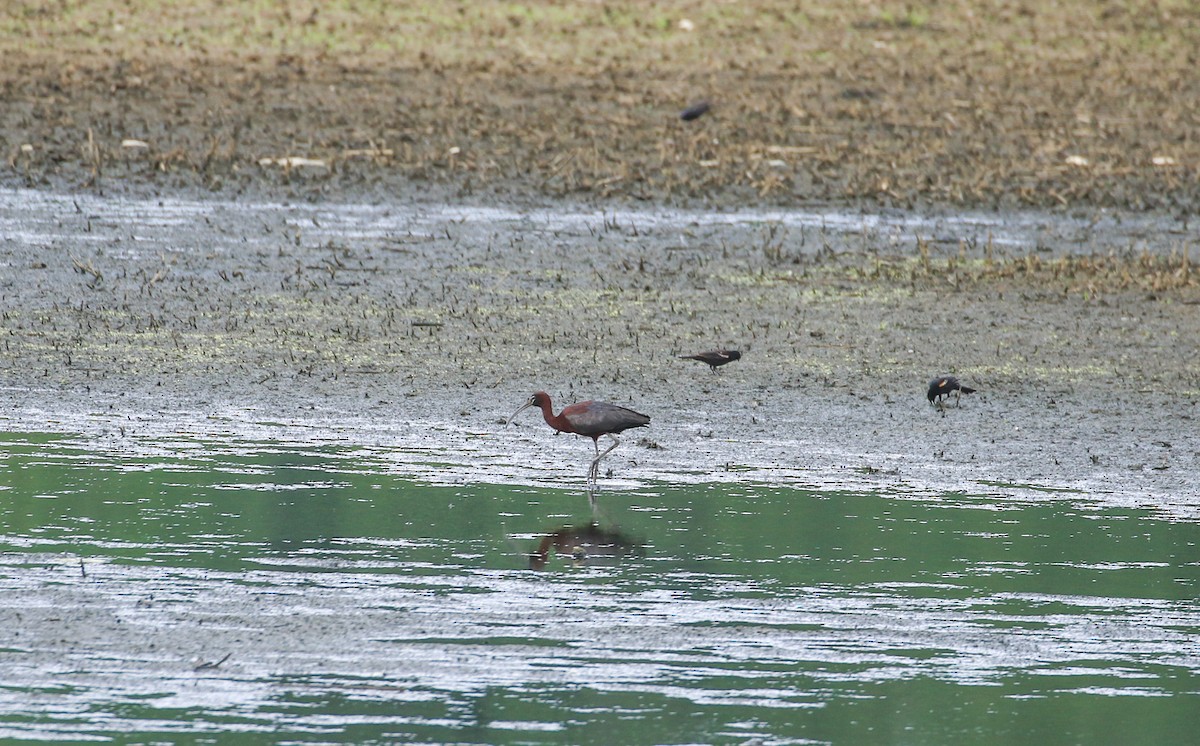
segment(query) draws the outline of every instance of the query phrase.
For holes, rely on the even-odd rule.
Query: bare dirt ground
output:
[[[701,459],[711,468],[788,429],[787,458],[804,466],[835,461],[873,475],[935,458],[975,463],[971,478],[1073,484],[1087,474],[1129,493],[1190,490],[1200,455],[1193,419],[1199,395],[1197,282],[1190,266],[1200,169],[1197,59],[1200,13],[1192,3],[953,3],[927,7],[835,1],[802,13],[793,4],[761,1],[709,8],[707,3],[439,4],[432,8],[273,5],[255,13],[216,2],[155,11],[114,3],[9,6],[0,16],[0,145],[3,186],[87,197],[54,228],[22,229],[21,191],[8,215],[2,300],[9,416],[64,407],[95,413],[129,394],[150,409],[203,408],[231,399],[286,413],[324,401],[332,412],[449,418],[486,431],[534,389],[627,401],[667,416],[637,459],[674,458],[664,473]],[[567,239],[551,230],[464,228],[453,218],[423,232],[383,229],[361,238],[335,215],[357,204],[575,209],[580,203],[607,211],[837,208],[866,214],[903,208],[922,214],[1028,209],[1101,226],[1149,213],[1148,229],[1113,240],[1051,228],[1023,244],[994,252],[986,233],[862,235],[820,246],[817,230],[675,228],[657,231],[617,218],[579,223]],[[154,219],[154,199],[323,206],[333,214],[197,215],[139,251],[138,227]],[[953,370],[981,386],[972,415],[935,417],[921,396],[928,376]],[[683,376],[673,354],[720,344],[747,347],[751,354],[721,377]],[[700,99],[714,108],[689,123],[678,112]],[[121,219],[113,196],[140,200]]]
[[[450,196],[474,194],[684,202],[703,205],[859,202],[889,206],[1101,206],[1194,213],[1200,188],[1200,77],[1195,75],[1200,38],[1200,9],[1185,0],[1120,3],[985,1],[922,5],[839,0],[803,10],[788,1],[757,0],[745,3],[440,3],[427,7],[275,3],[251,8],[229,3],[10,3],[0,14],[0,149],[7,161],[3,182],[38,187],[271,190],[312,198],[368,195],[387,200],[436,189]],[[701,99],[714,104],[710,114],[682,123],[678,112]],[[289,157],[323,165],[277,166]]]

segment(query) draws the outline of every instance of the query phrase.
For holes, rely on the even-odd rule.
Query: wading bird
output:
[[[600,460],[620,444],[616,434],[632,428],[648,426],[650,417],[620,406],[600,401],[586,401],[566,406],[557,416],[553,413],[551,399],[547,393],[538,391],[508,419],[509,424],[521,412],[530,407],[540,407],[546,423],[556,431],[582,435],[593,439],[596,455],[591,464],[588,475],[589,482],[598,479],[598,469]],[[599,452],[598,438],[606,434],[613,442],[604,453]]]
[[[956,377],[948,375],[932,379],[929,384],[927,398],[931,404],[936,402],[937,406],[942,407],[941,400],[948,397],[952,391],[956,394],[956,406],[960,400],[960,394],[970,394],[977,390],[961,385]]]
[[[718,367],[737,360],[741,359],[741,352],[737,350],[722,350],[724,349],[704,352],[692,355],[681,355],[679,359],[687,359],[700,361],[709,365],[713,373],[716,373]]]

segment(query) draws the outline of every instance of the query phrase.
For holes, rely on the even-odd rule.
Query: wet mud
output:
[[[535,390],[549,391],[558,406],[593,397],[631,407],[653,419],[606,459],[601,482],[751,479],[942,490],[1069,489],[1132,500],[1193,502],[1200,449],[1196,437],[1198,294],[1187,263],[1188,242],[1171,217],[1095,214],[1089,216],[814,212],[609,211],[558,202],[544,207],[253,203],[212,200],[123,200],[18,191],[5,196],[4,304],[6,416],[13,427],[104,432],[116,438],[189,431],[200,436],[324,438],[396,447],[397,461],[432,479],[581,481],[593,448],[589,441],[557,437],[533,414],[505,427],[505,418]],[[924,395],[930,377],[951,372],[979,391],[944,409],[932,408]],[[717,370],[677,356],[722,347],[739,350],[744,357]]]
[[[175,731],[179,711],[202,712],[203,729],[278,733],[278,717],[245,713],[295,695],[297,732],[328,727],[322,698],[405,700],[408,683],[436,671],[451,718],[479,685],[519,692],[558,677],[575,644],[599,661],[561,679],[574,688],[623,686],[692,644],[739,661],[817,662],[815,696],[783,688],[785,703],[818,701],[850,650],[865,650],[866,679],[951,680],[923,709],[942,712],[961,689],[1037,661],[1085,671],[1107,655],[1118,679],[1163,662],[1194,670],[1172,599],[1193,597],[1186,528],[1200,516],[1200,287],[1196,280],[1196,10],[1180,3],[1045,7],[1019,3],[907,9],[834,2],[802,14],[790,3],[738,4],[713,16],[614,3],[529,8],[525,16],[488,4],[439,5],[412,19],[403,3],[347,10],[332,2],[299,19],[283,3],[248,21],[237,4],[166,6],[145,17],[102,2],[0,12],[0,422],[8,431],[80,433],[79,475],[101,457],[108,472],[165,469],[141,489],[171,502],[113,525],[181,525],[204,511],[174,496],[173,463],[200,472],[214,458],[242,490],[240,450],[358,459],[398,483],[459,485],[482,502],[538,485],[536,521],[527,494],[504,503],[521,547],[485,573],[480,561],[506,540],[448,541],[447,503],[405,496],[430,511],[418,529],[392,527],[391,493],[369,506],[346,488],[330,502],[373,511],[358,539],[311,557],[289,545],[264,553],[251,519],[239,534],[250,559],[233,567],[189,566],[196,544],[222,544],[206,523],[138,564],[119,530],[111,543],[65,508],[61,546],[22,534],[5,560],[9,649],[30,656],[10,670],[18,716],[44,715],[43,738],[77,739],[79,723],[59,720],[61,681],[76,681],[79,709],[117,707],[112,733]],[[649,516],[670,528],[647,553],[678,568],[681,604],[671,601],[669,573],[641,581],[656,640],[628,623],[627,588],[587,574],[642,533],[589,536],[584,486],[592,442],[554,434],[532,413],[507,426],[504,419],[537,389],[557,403],[601,398],[651,415],[649,429],[628,434],[602,464],[599,504],[609,517]],[[662,494],[720,483],[768,484],[743,506],[735,487],[712,501],[714,532],[777,502],[779,510],[737,536],[749,567],[817,569],[791,586],[771,576],[714,605],[710,594],[745,568],[696,569],[725,551],[689,523],[703,500]],[[929,379],[948,373],[978,391],[941,410],[925,400]],[[939,597],[973,595],[1001,616],[947,618]],[[715,371],[682,356],[722,347],[743,355]],[[1156,573],[1091,597],[1104,573],[1148,572]],[[411,575],[414,547],[432,546],[429,583]],[[943,504],[974,520],[953,530],[929,521]],[[655,681],[663,712],[678,711],[678,681]],[[1003,579],[1002,589],[945,584],[960,575]],[[744,701],[743,724],[765,717],[759,689]],[[1045,695],[1023,684],[992,712]],[[1080,570],[1048,594],[1041,581],[1064,565]],[[774,623],[785,653],[763,652],[763,629]],[[242,508],[237,500],[203,519],[219,524]],[[1006,527],[990,516],[1038,503]],[[879,557],[908,559],[880,582]],[[1035,609],[1005,616],[1016,592]],[[929,558],[952,535],[952,562]],[[549,572],[524,574],[545,548]],[[1137,712],[1137,724],[1183,721]],[[1077,604],[1077,618],[1039,615]],[[145,692],[174,693],[142,710]],[[907,645],[915,668],[895,665]]]
[[[817,12],[765,0],[712,12],[619,3],[526,7],[523,14],[485,5],[326,7],[308,16],[222,4],[115,9],[103,3],[4,12],[0,77],[3,210],[0,377],[10,420],[130,433],[193,413],[198,431],[225,418],[243,423],[307,418],[301,432],[326,432],[343,422],[454,453],[483,448],[486,463],[512,464],[533,479],[585,455],[586,448],[526,420],[500,432],[498,419],[539,388],[560,402],[601,397],[652,414],[651,434],[613,452],[613,475],[815,474],[956,484],[1045,483],[1133,493],[1176,494],[1196,473],[1197,285],[1194,275],[1196,180],[1194,8],[1156,3],[1119,8],[967,5],[926,9],[827,3]],[[922,397],[929,378],[952,373],[980,391],[953,411],[933,412]],[[676,357],[721,346],[746,353],[716,374]]]

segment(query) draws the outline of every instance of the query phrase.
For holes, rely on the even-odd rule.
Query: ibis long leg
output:
[[[598,469],[600,461],[620,444],[620,440],[613,434],[609,433],[608,437],[612,439],[613,443],[602,453],[599,452],[598,445],[598,439],[594,441],[596,448],[597,455],[591,465],[589,472],[589,476],[593,481],[598,480]]]

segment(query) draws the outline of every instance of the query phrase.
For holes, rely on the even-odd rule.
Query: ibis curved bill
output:
[[[545,391],[538,391],[508,419],[509,424],[520,413],[530,407],[540,408],[546,423],[556,431],[576,434],[592,438],[596,455],[589,468],[588,481],[593,483],[598,477],[599,461],[621,443],[616,434],[632,428],[648,426],[650,417],[627,408],[601,401],[586,401],[566,406],[559,414],[554,414],[550,397]],[[608,436],[613,442],[602,454],[599,450],[598,441],[601,436]]]

